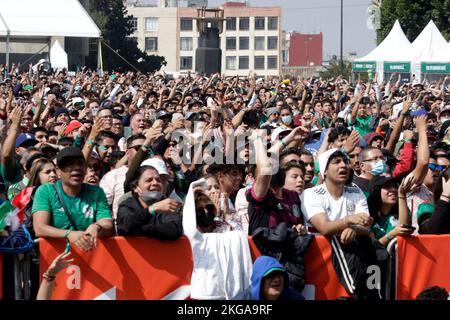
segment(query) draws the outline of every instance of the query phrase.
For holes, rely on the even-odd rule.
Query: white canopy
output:
[[[358,61],[396,62],[404,61],[411,61],[412,56],[411,54],[412,46],[410,42],[405,35],[402,29],[398,20],[397,20],[394,25],[390,32],[384,40],[380,44],[380,45],[367,55],[354,61]]]
[[[78,0],[0,0],[0,36],[6,36],[9,30],[11,37],[49,37],[54,36],[99,38],[101,33],[96,25],[89,15],[84,9]]]
[[[53,68],[55,69],[59,69],[68,68],[68,56],[58,40],[56,40],[54,44],[52,46],[50,50],[50,62]]]
[[[450,48],[447,42],[438,29],[432,20],[431,20],[412,44],[413,52],[413,57],[412,61],[415,63],[426,62],[433,62],[437,61],[450,62]]]

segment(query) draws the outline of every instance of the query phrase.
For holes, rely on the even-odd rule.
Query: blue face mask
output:
[[[290,125],[292,122],[292,117],[290,114],[289,116],[285,116],[281,117],[282,122],[285,124]]]
[[[371,168],[372,166],[371,173],[372,175],[376,175],[383,174],[387,172],[387,167],[386,163],[382,160],[379,160],[375,162],[371,162]]]

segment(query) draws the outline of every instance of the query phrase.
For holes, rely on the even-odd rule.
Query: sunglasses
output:
[[[137,145],[129,147],[129,149],[134,149],[135,151],[139,151],[139,149],[143,146],[141,145]]]
[[[446,167],[448,166],[444,166],[435,164],[430,164],[429,163],[428,168],[433,171],[437,170],[438,171],[442,171],[448,168]]]

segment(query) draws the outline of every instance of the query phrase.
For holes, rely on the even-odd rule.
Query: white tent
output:
[[[422,78],[422,74],[448,74],[450,71],[450,46],[440,32],[432,20],[428,24],[414,41],[412,45],[413,49],[413,61],[412,59],[414,73],[417,78]]]
[[[377,48],[364,57],[354,60],[357,61],[389,61],[393,62],[400,61],[410,61],[411,44],[405,35],[402,29],[398,20],[397,20],[394,25],[390,32]]]
[[[9,59],[9,43],[11,38],[18,39],[25,42],[35,38],[46,39],[53,37],[69,37],[100,38],[101,32],[89,15],[84,9],[78,0],[0,0],[0,37],[6,37],[6,46],[7,64]]]
[[[26,37],[45,37],[54,36],[100,38],[100,31],[89,15],[84,9],[78,0],[0,0],[0,14],[2,18],[0,22],[0,36],[5,36],[9,33],[11,37],[21,36]]]
[[[68,58],[67,53],[66,53],[58,40],[56,40],[54,44],[52,46],[50,50],[50,61],[52,68],[57,69],[61,69],[68,68]]]
[[[384,77],[384,71],[391,72],[402,72],[409,73],[410,66],[410,62],[412,59],[412,45],[405,35],[398,20],[397,20],[390,32],[377,48],[365,56],[355,60],[356,63],[369,62],[376,62],[376,70],[378,73],[380,82]]]
[[[448,50],[448,43],[442,35],[432,20],[428,24],[414,41],[412,44],[413,52],[413,57],[412,61],[415,63],[419,63],[425,61],[437,61],[442,58],[444,53]],[[448,55],[445,61],[450,61],[449,57]]]

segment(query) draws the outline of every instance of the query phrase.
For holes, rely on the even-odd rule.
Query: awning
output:
[[[9,30],[10,37],[49,37],[53,36],[76,37],[99,38],[101,34],[100,30],[79,2],[78,0],[0,0],[0,36],[7,36]]]

